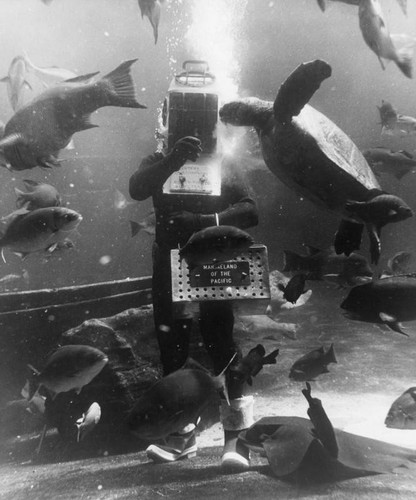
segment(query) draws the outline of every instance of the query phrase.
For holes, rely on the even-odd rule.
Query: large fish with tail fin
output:
[[[6,124],[3,138],[0,141],[0,148],[7,163],[12,170],[23,170],[33,168],[37,166],[49,168],[60,165],[57,156],[59,151],[68,146],[74,133],[97,127],[90,120],[90,115],[99,108],[106,106],[137,108],[143,108],[147,107],[137,102],[134,84],[130,72],[131,65],[138,59],[132,59],[124,62],[111,72],[98,81],[83,85],[76,83],[66,82],[45,91],[27,105],[19,110]]]
[[[416,40],[407,35],[394,35],[390,34],[384,18],[381,6],[378,0],[361,0],[359,6],[359,24],[364,40],[368,46],[377,56],[383,70],[386,69],[382,59],[393,60],[405,76],[412,79],[412,61]],[[403,46],[399,48],[399,42]]]
[[[179,431],[192,422],[196,424],[200,416],[208,405],[222,392],[228,401],[228,393],[225,382],[225,372],[235,356],[234,356],[219,375],[215,377],[211,376],[207,371],[200,369],[192,369],[188,368],[180,369],[159,380],[142,395],[136,402],[127,419],[127,423],[131,431],[140,438],[149,440],[162,439],[171,434]]]

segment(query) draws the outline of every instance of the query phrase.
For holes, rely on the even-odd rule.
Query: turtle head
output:
[[[256,128],[262,128],[272,115],[271,105],[269,102],[261,100],[257,98],[246,98],[238,101],[232,101],[223,105],[219,111],[219,115],[222,122],[226,124],[230,124],[236,126],[252,126]]]

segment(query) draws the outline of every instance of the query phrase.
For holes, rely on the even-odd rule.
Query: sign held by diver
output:
[[[210,264],[206,264],[198,266],[189,271],[190,286],[195,287],[232,286],[246,286],[250,285],[250,276],[249,261],[226,261],[226,262]]]

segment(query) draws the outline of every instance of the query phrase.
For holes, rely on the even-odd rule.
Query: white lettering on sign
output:
[[[237,269],[238,267],[237,263],[225,263],[221,264],[204,264],[202,267],[203,270],[226,270]]]

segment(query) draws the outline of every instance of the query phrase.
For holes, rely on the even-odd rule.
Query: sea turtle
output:
[[[322,207],[342,215],[343,219],[335,238],[335,249],[337,254],[344,253],[348,255],[360,246],[363,224],[367,226],[370,239],[372,261],[377,263],[381,252],[380,231],[385,224],[406,219],[412,215],[412,210],[398,197],[384,193],[365,159],[352,140],[328,118],[307,103],[323,81],[331,75],[331,66],[322,60],[314,60],[298,66],[281,86],[274,103],[252,98],[227,103],[219,110],[222,122],[238,126],[254,126],[258,134],[264,160],[269,169],[283,182],[302,196]]]

